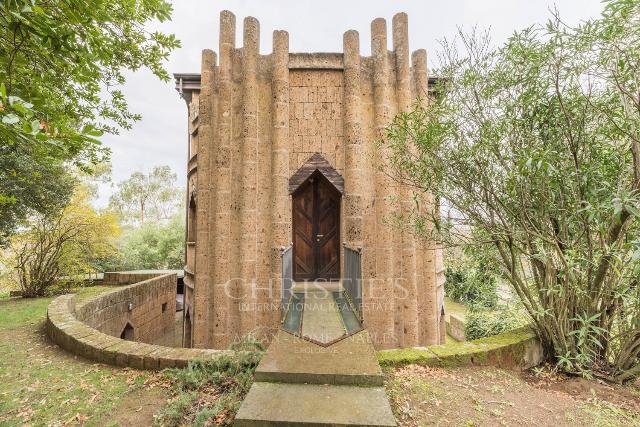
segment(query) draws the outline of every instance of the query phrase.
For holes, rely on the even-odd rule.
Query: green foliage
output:
[[[128,228],[124,229],[119,239],[115,242],[118,252],[115,256],[100,264],[100,269],[106,271],[150,269],[180,269],[184,268],[185,222],[184,214],[177,214],[166,223],[158,222],[148,222],[137,228]]]
[[[613,0],[605,2],[603,17],[570,29],[556,16],[544,27],[532,27],[516,33],[500,49],[492,49],[486,34],[461,34],[461,48],[445,41],[441,55],[441,96],[427,108],[418,105],[412,112],[397,116],[386,134],[390,173],[398,180],[430,192],[452,211],[447,221],[425,207],[413,213],[417,225],[431,222],[438,238],[448,245],[468,244],[482,250],[518,294],[548,354],[573,373],[596,374],[613,381],[628,381],[640,374],[640,110],[640,35],[638,28],[640,1]]]
[[[125,221],[143,225],[146,220],[160,221],[169,218],[175,211],[184,205],[184,198],[183,191],[175,186],[176,175],[169,166],[156,166],[148,175],[141,172],[134,172],[128,179],[118,183],[118,191],[110,198],[109,207],[118,212]]]
[[[166,374],[175,388],[177,395],[156,417],[156,424],[162,426],[176,426],[186,424],[200,426],[215,424],[230,425],[244,397],[253,383],[253,373],[259,362],[262,355],[262,346],[256,342],[244,340],[240,345],[245,349],[250,349],[254,351],[234,351],[209,361],[192,361],[186,368],[169,370]]]
[[[114,216],[109,213],[97,213],[90,204],[88,195],[83,187],[78,186],[72,200],[60,213],[50,216],[38,216],[29,222],[29,227],[12,237],[10,250],[3,254],[3,263],[15,267],[14,276],[24,297],[37,297],[65,292],[72,286],[81,281],[85,274],[94,272],[96,260],[106,259],[112,256],[114,251],[111,241],[119,232],[119,227]]]
[[[65,184],[64,167],[71,163],[83,168],[105,159],[109,154],[97,138],[105,132],[116,133],[119,128],[128,128],[139,116],[130,112],[119,88],[125,81],[124,70],[135,70],[146,67],[164,81],[170,78],[162,66],[169,53],[180,45],[174,36],[148,31],[144,26],[153,20],[164,21],[170,18],[171,5],[163,0],[136,1],[132,0],[98,1],[80,0],[60,1],[8,0],[0,3],[0,160],[0,219],[0,238],[12,233],[18,223],[34,212],[46,214],[53,208],[59,208],[71,194],[71,188]]]
[[[492,336],[517,329],[527,324],[530,321],[524,313],[516,308],[504,306],[500,306],[493,310],[489,310],[481,308],[475,308],[466,313],[465,320],[465,336],[468,341]]]
[[[491,308],[495,307],[498,301],[497,286],[497,279],[498,273],[494,267],[490,260],[484,259],[481,253],[466,248],[461,254],[448,254],[447,266],[445,272],[446,279],[445,284],[445,289],[446,295],[454,301],[470,306],[478,306],[487,308]]]
[[[50,162],[46,156],[41,156],[37,147],[22,146],[10,147],[0,140],[0,246],[6,246],[8,237],[15,231],[17,226],[25,221],[30,214],[50,215],[57,212],[69,202],[73,190],[74,180],[62,163],[58,161]]]

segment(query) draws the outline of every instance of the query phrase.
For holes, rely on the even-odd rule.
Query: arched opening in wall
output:
[[[127,323],[120,334],[120,338],[125,340],[134,341],[135,335],[134,327],[128,322]]]
[[[183,334],[183,347],[188,348],[192,348],[192,325],[190,313],[190,306],[185,311],[184,323]]]
[[[191,194],[189,202],[188,212],[187,227],[187,242],[196,242],[196,204],[195,195]]]

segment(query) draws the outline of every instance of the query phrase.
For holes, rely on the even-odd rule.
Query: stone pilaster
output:
[[[289,73],[288,65],[289,57],[289,34],[285,31],[273,31],[272,71],[271,80],[272,98],[272,146],[271,159],[272,163],[271,214],[272,237],[271,258],[273,264],[271,303],[278,304],[281,297],[282,269],[280,255],[280,248],[289,246],[291,231],[291,211],[288,190],[288,180],[291,174],[289,167]],[[280,312],[275,309],[269,325],[278,325],[280,318]]]
[[[344,123],[345,155],[345,173],[344,216],[344,240],[351,248],[363,247],[363,236],[362,232],[363,222],[363,185],[369,185],[361,179],[363,174],[362,165],[362,123],[360,99],[361,86],[360,75],[360,56],[359,35],[357,31],[351,30],[345,33],[343,37],[344,57]]]
[[[211,262],[209,248],[211,235],[210,230],[209,212],[212,195],[210,183],[211,159],[213,155],[212,138],[214,121],[213,112],[214,71],[216,64],[216,54],[210,50],[204,50],[202,54],[201,71],[201,87],[199,99],[198,136],[200,143],[198,154],[198,167],[196,219],[197,223],[194,296],[192,319],[193,328],[192,343],[193,347],[204,348],[210,344],[208,330],[210,315],[208,304],[212,286],[210,278]]]
[[[439,315],[437,307],[435,266],[434,249],[429,237],[418,239],[416,254],[422,259],[419,266],[423,276],[418,288],[418,292],[424,295],[419,304],[419,312],[421,331],[421,344],[425,345],[438,344],[440,340],[438,331]],[[428,90],[427,57],[424,48],[413,52],[412,59],[414,86],[414,98],[419,99],[423,106],[428,106]],[[424,194],[420,196],[421,214],[428,214],[433,207],[433,202],[431,194]]]
[[[256,267],[257,173],[258,117],[258,96],[257,73],[259,49],[259,22],[251,16],[244,19],[243,34],[242,67],[242,138],[241,159],[240,218],[240,276],[237,284],[240,288],[238,293],[239,301],[240,328],[239,333],[243,335],[254,329],[255,325],[254,293],[256,274]]]
[[[216,196],[214,247],[214,274],[213,278],[215,283],[214,296],[211,309],[214,313],[211,326],[213,333],[213,348],[223,348],[227,346],[229,331],[232,330],[234,317],[233,300],[229,297],[231,290],[227,283],[231,277],[230,236],[232,194],[231,183],[232,179],[231,150],[232,128],[231,122],[232,110],[232,93],[233,89],[232,76],[233,67],[232,58],[235,47],[235,17],[230,11],[222,11],[220,15],[220,44],[218,124],[216,136],[218,140],[218,147],[215,182]]]
[[[402,288],[395,288],[402,291],[402,295],[397,295],[402,301],[404,314],[403,319],[404,346],[418,346],[418,325],[417,302],[415,243],[414,235],[408,230],[404,229],[401,234],[402,240],[401,246],[402,264]],[[410,66],[408,32],[408,18],[406,13],[399,13],[394,16],[392,21],[393,45],[396,63],[396,90],[398,105],[398,113],[407,112],[411,109]],[[413,206],[413,191],[408,185],[399,186],[401,214],[405,217],[410,213]]]
[[[375,198],[376,220],[376,267],[377,281],[375,293],[380,297],[380,302],[384,304],[382,309],[377,314],[381,322],[381,331],[384,331],[384,337],[378,341],[383,348],[389,348],[397,346],[397,338],[396,328],[398,316],[395,309],[394,288],[394,270],[395,260],[393,240],[393,229],[385,222],[393,212],[392,207],[392,181],[381,167],[384,157],[384,152],[379,150],[376,154],[376,164],[377,168],[375,177],[376,189]],[[371,34],[373,69],[373,80],[374,124],[376,138],[383,138],[385,127],[389,124],[391,117],[391,95],[389,85],[389,69],[387,43],[387,33],[386,20],[378,18],[371,23]]]

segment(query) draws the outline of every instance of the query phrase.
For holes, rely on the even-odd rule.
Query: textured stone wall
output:
[[[158,276],[130,285],[104,295],[99,296],[89,301],[77,310],[76,316],[78,320],[95,329],[105,334],[119,338],[127,323],[133,327],[133,340],[148,343],[155,343],[162,337],[173,333],[176,308],[176,290],[177,278],[175,273]]]
[[[343,72],[339,70],[291,70],[289,74],[289,109],[290,171],[296,171],[315,153],[320,153],[339,173],[344,174],[343,117]]]
[[[69,294],[54,299],[47,308],[46,332],[52,341],[64,349],[74,354],[99,362],[117,366],[141,369],[160,369],[186,366],[190,360],[207,360],[216,358],[227,353],[223,351],[204,349],[172,348],[132,341],[128,341],[103,333],[81,321],[76,316],[76,306],[75,295]],[[108,294],[97,297],[103,299]]]
[[[146,280],[152,278],[157,277],[159,273],[121,272],[105,272],[103,277],[103,284],[108,285],[124,285],[131,284]]]
[[[200,94],[191,101],[198,107],[190,107],[190,133],[197,139],[198,155],[188,165],[196,190],[196,239],[187,252],[187,306],[192,316],[192,346],[224,348],[240,336],[250,332],[268,338],[278,326],[281,271],[280,250],[291,243],[291,203],[287,180],[317,151],[345,178],[341,218],[341,235],[348,246],[362,248],[364,291],[364,320],[378,348],[407,347],[441,343],[444,339],[444,324],[441,320],[444,281],[441,250],[434,242],[416,237],[408,231],[389,225],[395,215],[406,213],[418,198],[425,213],[438,206],[431,196],[394,183],[383,170],[387,149],[378,149],[375,144],[396,114],[408,110],[417,99],[428,102],[428,83],[425,50],[409,51],[407,14],[394,15],[391,32],[393,50],[389,52],[387,22],[379,17],[371,23],[371,57],[360,56],[360,34],[351,30],[344,33],[344,53],[318,54],[290,54],[287,32],[274,31],[272,53],[260,54],[258,21],[248,16],[242,24],[242,47],[236,47],[236,17],[226,10],[221,14],[219,57],[212,51],[203,51]]]

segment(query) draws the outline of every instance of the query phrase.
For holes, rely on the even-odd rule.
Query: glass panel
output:
[[[294,293],[288,305],[286,315],[283,324],[283,329],[291,333],[299,335],[300,331],[301,322],[304,303],[304,293]]]
[[[347,300],[342,292],[334,292],[333,295],[340,312],[344,324],[348,335],[358,331],[362,329],[362,326],[359,321],[357,317],[353,311],[351,306]]]

